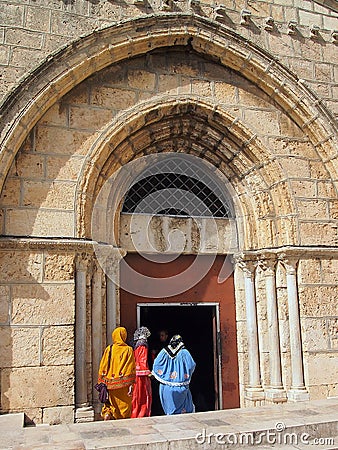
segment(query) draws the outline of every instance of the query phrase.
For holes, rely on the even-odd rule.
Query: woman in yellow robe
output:
[[[136,375],[136,369],[133,349],[126,344],[127,332],[124,327],[118,327],[112,333],[112,337],[113,345],[107,347],[101,359],[98,377],[98,383],[106,383],[108,391],[108,401],[102,406],[101,416],[106,420],[115,419],[130,418],[132,409],[132,391]]]

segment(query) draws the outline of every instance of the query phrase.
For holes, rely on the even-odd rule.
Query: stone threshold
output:
[[[63,425],[41,425],[23,428],[18,418],[14,418],[11,426],[9,415],[0,417],[0,449],[13,450],[21,449],[32,450],[118,449],[135,450],[164,450],[242,448],[283,449],[338,449],[338,398],[331,399],[249,408],[215,411],[172,416],[159,416],[147,418],[102,422],[103,421]]]

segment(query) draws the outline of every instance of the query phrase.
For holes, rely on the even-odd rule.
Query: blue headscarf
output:
[[[191,377],[195,368],[196,364],[188,350],[184,346],[181,336],[175,335],[170,341],[169,345],[160,351],[154,362],[152,374],[161,383],[173,386],[182,386],[187,385],[191,382]]]

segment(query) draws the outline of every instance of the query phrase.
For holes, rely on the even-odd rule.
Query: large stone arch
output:
[[[103,184],[123,165],[144,154],[159,153],[168,150],[168,141],[170,141],[169,151],[181,152],[184,145],[184,132],[189,130],[189,152],[203,158],[221,170],[232,186],[236,215],[243,239],[240,247],[250,249],[297,243],[297,237],[295,233],[286,240],[278,241],[278,226],[274,223],[274,219],[296,213],[290,188],[286,183],[284,190],[276,190],[269,192],[271,186],[285,179],[285,174],[277,161],[275,161],[258,137],[222,107],[194,96],[168,97],[159,96],[157,98],[126,110],[99,132],[88,153],[77,184],[76,216],[78,237],[91,237],[90,220],[93,210],[93,205]]]
[[[1,166],[0,183],[1,187],[12,162],[27,134],[42,116],[56,101],[89,76],[115,62],[134,56],[144,54],[156,48],[181,45],[188,45],[201,54],[208,55],[218,60],[221,64],[239,72],[270,96],[309,137],[333,179],[337,179],[334,119],[313,92],[309,89],[293,74],[268,53],[224,26],[211,20],[188,14],[166,14],[129,20],[94,33],[77,41],[49,58],[39,67],[6,99],[1,108],[1,113],[3,125],[1,133]]]

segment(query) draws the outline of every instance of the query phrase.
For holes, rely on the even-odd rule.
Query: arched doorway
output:
[[[136,327],[142,325],[151,329],[150,350],[152,345],[156,348],[156,338],[161,329],[168,329],[169,339],[174,333],[182,335],[197,364],[191,387],[197,412],[201,411],[239,407],[239,390],[236,333],[236,323],[233,266],[224,247],[224,229],[228,228],[230,236],[236,241],[235,227],[229,227],[229,221],[235,221],[230,194],[227,190],[225,180],[218,179],[217,171],[201,159],[185,155],[163,154],[150,159],[146,168],[135,178],[124,198],[120,220],[120,245],[129,252],[120,263],[120,319],[131,337]],[[162,412],[155,406],[153,411],[156,415]],[[210,236],[214,238],[211,246]]]

